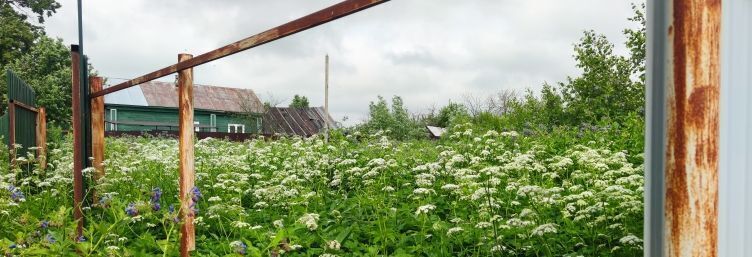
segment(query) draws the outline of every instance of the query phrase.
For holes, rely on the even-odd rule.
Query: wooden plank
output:
[[[38,112],[38,109],[32,106],[26,104],[22,102],[14,100],[9,100],[11,101],[18,107],[20,107],[24,109],[28,110],[32,112]]]
[[[77,222],[76,233],[76,237],[79,238],[83,235],[84,218],[82,210],[83,198],[83,176],[82,172],[84,164],[81,160],[83,159],[83,150],[82,140],[84,136],[82,132],[81,97],[81,74],[80,69],[81,63],[81,57],[77,45],[71,46],[71,56],[72,60],[71,64],[72,78],[71,91],[72,89],[72,112],[73,144],[73,179],[74,203],[73,214],[74,218]]]
[[[181,212],[183,223],[181,230],[181,241],[180,250],[181,256],[190,256],[190,251],[195,250],[195,238],[194,215],[192,208],[194,204],[191,193],[194,186],[195,167],[193,138],[194,134],[193,81],[192,68],[178,71],[179,122],[179,166],[181,206]],[[178,61],[181,62],[191,59],[193,55],[187,54],[178,54]]]
[[[44,107],[39,107],[37,114],[36,134],[37,150],[37,158],[41,169],[43,170],[47,168],[46,151],[47,147],[46,144],[47,140],[46,139],[47,134],[46,117],[46,111]]]
[[[95,168],[94,181],[97,181],[105,176],[105,172],[103,163],[104,161],[104,150],[105,146],[104,127],[104,97],[95,97],[91,99],[91,127],[93,167]],[[91,92],[97,92],[103,89],[103,79],[100,77],[90,77],[89,80],[90,88]],[[96,194],[94,194],[95,198]]]

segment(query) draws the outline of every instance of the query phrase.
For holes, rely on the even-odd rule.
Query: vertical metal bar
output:
[[[329,97],[329,58],[328,53],[325,57],[325,93],[324,108],[326,115],[329,115],[328,101]],[[329,126],[328,119],[323,119],[324,123],[325,130],[325,139],[328,144],[329,138]]]
[[[92,165],[95,169],[94,180],[95,182],[104,177],[105,173],[103,162],[104,162],[104,149],[105,145],[104,138],[104,97],[99,97],[91,98],[91,109],[90,122],[92,153]],[[91,92],[96,92],[103,89],[103,79],[100,77],[89,77]]]
[[[651,1],[651,29],[648,36],[651,50],[648,69],[651,87],[648,106],[651,110],[648,119],[649,124],[648,141],[648,191],[651,197],[647,199],[648,218],[646,235],[651,237],[646,243],[646,256],[717,256],[717,219],[719,140],[720,65],[720,33],[721,1],[691,0],[674,0],[667,3],[657,3],[663,1]],[[663,218],[658,218],[655,201],[663,201]],[[656,225],[661,225],[662,240],[655,237]],[[661,167],[663,180],[659,182]]]
[[[83,137],[84,153],[83,157],[84,167],[93,167],[90,157],[92,157],[92,144],[91,121],[91,110],[90,91],[88,71],[88,57],[82,54],[81,83],[81,101],[82,129]],[[88,188],[86,181],[84,181],[84,188]]]
[[[47,132],[46,119],[46,111],[44,107],[39,107],[37,113],[36,132],[37,152],[37,156],[40,167],[42,170],[46,169],[47,164],[46,159],[46,148],[47,150],[46,141]]]
[[[191,210],[194,204],[192,197],[192,190],[194,186],[195,167],[193,138],[194,134],[193,82],[193,68],[178,71],[179,114],[179,161],[181,208],[181,212],[183,219],[183,224],[181,230],[181,241],[180,250],[181,256],[190,256],[190,251],[195,250],[195,230],[193,222],[195,216]],[[187,54],[178,54],[178,62],[185,61],[191,59],[193,55]]]
[[[10,151],[11,167],[15,167],[16,157],[17,150],[15,146],[16,142],[16,132],[15,134],[16,126],[17,112],[13,100],[10,99],[8,108],[9,122],[9,127],[8,131],[9,137],[9,147]]]
[[[665,194],[664,179],[666,133],[665,124],[665,72],[667,66],[666,53],[667,37],[665,33],[668,29],[666,17],[670,16],[670,10],[666,5],[666,1],[647,1],[647,27],[646,96],[646,104],[645,159],[644,224],[644,257],[665,257],[664,250],[664,198]]]
[[[721,55],[721,89],[720,138],[719,211],[718,252],[719,256],[752,256],[752,222],[749,217],[752,216],[752,171],[752,118],[752,74],[752,49],[752,1],[738,0],[724,0],[722,8],[722,23],[721,32],[722,36]]]
[[[83,177],[82,173],[85,163],[83,160],[85,158],[84,151],[84,145],[82,145],[82,137],[84,136],[82,132],[81,97],[80,83],[81,75],[80,68],[81,56],[76,45],[71,45],[72,71],[72,116],[73,140],[73,180],[74,202],[74,206],[73,210],[74,218],[77,222],[76,233],[78,239],[83,235],[83,229],[84,219],[82,211],[83,197]]]

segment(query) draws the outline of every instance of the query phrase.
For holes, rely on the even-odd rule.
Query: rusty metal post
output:
[[[94,181],[97,181],[105,176],[105,172],[103,163],[104,161],[104,150],[105,146],[104,127],[104,96],[91,98],[91,135],[93,167],[95,168]],[[100,77],[89,77],[90,92],[97,92],[103,89],[103,79]],[[93,197],[97,197],[95,193]]]
[[[16,119],[16,110],[14,102],[11,100],[8,105],[9,125],[8,131],[9,135],[8,141],[9,143],[10,156],[11,162],[11,167],[15,167],[16,157],[15,139],[16,139],[15,135]]]
[[[646,164],[647,188],[646,207],[645,256],[717,256],[719,145],[720,53],[721,2],[701,0],[676,0],[672,1],[651,1],[649,13],[648,52],[648,84],[650,88],[647,99],[649,111],[646,138],[648,160]]]
[[[46,111],[44,107],[39,107],[37,114],[36,134],[37,152],[37,159],[42,170],[46,169],[47,164],[46,157],[46,151],[47,147],[46,142],[47,133],[46,118]]]
[[[73,214],[74,218],[77,222],[76,233],[77,239],[83,235],[83,229],[84,219],[82,211],[83,197],[83,177],[82,173],[85,163],[81,160],[85,159],[83,151],[85,146],[82,143],[83,135],[82,131],[81,98],[81,74],[80,70],[81,64],[81,58],[77,45],[71,45],[71,60],[72,82],[71,86],[72,90],[72,120],[71,120],[73,131],[72,130],[73,140],[73,181],[74,203]]]
[[[180,174],[179,188],[181,200],[181,212],[183,223],[181,230],[181,241],[180,250],[181,256],[190,256],[190,251],[195,250],[195,238],[194,215],[192,209],[194,205],[192,194],[192,190],[194,186],[195,167],[193,138],[194,134],[193,82],[193,70],[190,68],[178,72],[179,115],[179,176]],[[193,56],[189,54],[178,54],[178,62],[190,60]]]

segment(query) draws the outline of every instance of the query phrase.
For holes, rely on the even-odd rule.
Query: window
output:
[[[194,130],[197,132],[201,131],[200,130],[199,126],[200,122],[196,121],[194,121]]]
[[[210,114],[210,127],[211,125],[210,131],[213,132],[217,132],[216,123],[216,114]]]
[[[117,124],[113,122],[117,122],[117,109],[110,109],[110,131],[117,131]]]
[[[241,124],[228,124],[228,133],[245,133],[245,125]]]
[[[260,133],[262,130],[262,118],[260,117],[259,116],[256,120],[256,131]]]

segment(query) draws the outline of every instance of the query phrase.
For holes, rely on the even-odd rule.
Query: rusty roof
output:
[[[194,108],[198,109],[231,112],[251,112],[262,113],[264,109],[261,101],[251,89],[234,88],[194,84]],[[120,94],[105,95],[105,104],[121,104],[143,106],[168,107],[178,108],[178,99],[177,88],[174,83],[155,81],[151,81],[125,90]]]
[[[330,115],[326,113],[322,107],[300,108],[278,107],[272,107],[267,110],[262,120],[264,134],[278,134],[295,135],[304,137],[308,137],[317,134],[323,129],[325,124],[329,124],[329,128],[337,128],[336,124]]]

